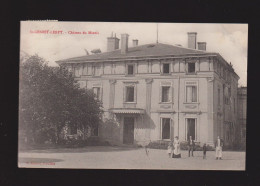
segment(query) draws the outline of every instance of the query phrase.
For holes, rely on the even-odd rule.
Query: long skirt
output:
[[[173,153],[172,158],[181,158],[180,147],[179,145],[175,145],[175,147]]]
[[[174,154],[173,152],[172,158],[181,158],[181,154]]]

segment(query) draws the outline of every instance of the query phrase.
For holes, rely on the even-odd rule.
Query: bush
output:
[[[188,150],[188,142],[186,141],[182,141],[184,142],[181,142],[180,146],[181,150]],[[203,147],[199,145],[201,144],[199,142],[195,142],[194,152],[195,151],[202,151],[203,149]],[[206,148],[207,146],[207,151],[215,151],[215,148],[211,146],[207,145]]]
[[[165,141],[160,140],[156,141],[153,141],[149,143],[146,147],[148,148],[155,149],[167,149],[169,142],[170,141]]]
[[[159,141],[153,141],[148,144],[147,147],[153,149],[167,149],[168,147],[169,141],[157,140]],[[181,150],[188,150],[188,142],[186,141],[182,141],[181,143],[180,141],[180,146]],[[202,148],[199,143],[195,143],[195,149],[193,150],[198,151],[202,151]],[[215,149],[214,147],[207,145],[207,151],[214,151]]]
[[[97,138],[89,138],[85,140],[81,139],[70,138],[72,139],[64,140],[60,141],[59,145],[60,147],[73,148],[78,148],[88,146],[108,146],[110,145],[109,142],[100,140]]]

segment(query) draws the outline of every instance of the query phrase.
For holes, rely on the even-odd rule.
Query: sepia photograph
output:
[[[51,21],[20,21],[19,121],[18,142],[18,168],[106,169],[182,170],[221,170],[246,171],[247,80],[248,24],[194,23],[108,22],[70,22],[50,20]]]

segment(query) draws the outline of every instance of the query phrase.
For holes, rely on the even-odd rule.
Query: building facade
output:
[[[206,52],[206,42],[197,42],[197,33],[193,32],[188,32],[188,44],[189,48],[185,48],[178,45],[170,45],[158,43],[143,45],[138,46],[138,40],[133,40],[133,47],[128,47],[128,34],[121,34],[121,49],[119,49],[119,39],[113,35],[107,39],[107,52],[91,55],[57,61],[58,64],[65,67],[74,74],[75,79],[79,82],[81,88],[92,89],[97,96],[103,103],[104,112],[103,123],[99,125],[97,135],[101,138],[115,144],[138,144],[145,145],[151,141],[160,140],[171,140],[177,135],[181,141],[186,141],[190,135],[195,141],[201,144],[206,143],[212,146],[218,135],[228,143],[232,142],[232,128],[237,125],[237,98],[238,76],[232,67],[220,54],[216,53]]]

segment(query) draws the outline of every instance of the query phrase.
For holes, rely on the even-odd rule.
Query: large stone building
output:
[[[206,42],[197,42],[197,32],[188,32],[188,49],[178,45],[172,45],[157,43],[142,45],[138,46],[138,40],[133,40],[133,47],[128,47],[128,34],[121,34],[121,48],[119,49],[119,39],[115,36],[107,37],[107,52],[57,61],[60,66],[65,66],[74,74],[75,78],[80,84],[81,88],[93,89],[98,98],[103,102],[104,112],[104,123],[100,124],[96,135],[103,139],[107,140],[111,143],[140,144],[146,144],[151,141],[160,140],[170,140],[177,136],[183,141],[187,140],[188,136],[192,136],[197,142],[204,143],[212,145],[218,136],[222,137],[228,144],[231,140],[230,133],[237,123],[236,121],[238,76],[230,64],[218,53],[206,52]]]

